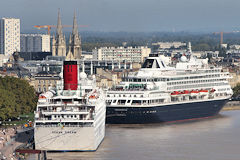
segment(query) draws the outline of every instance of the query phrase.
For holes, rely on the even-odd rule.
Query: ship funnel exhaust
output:
[[[64,79],[64,90],[77,90],[78,86],[78,68],[77,61],[64,61],[63,77]]]

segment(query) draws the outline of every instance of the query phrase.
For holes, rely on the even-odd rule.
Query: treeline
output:
[[[240,83],[238,83],[233,89],[233,97],[239,97],[240,95]]]
[[[33,87],[29,85],[29,83],[25,80],[24,80],[17,78],[11,77],[5,76],[7,77],[0,77],[0,121],[2,121],[6,120],[10,118],[17,118],[19,115],[24,114],[31,112],[33,112],[36,106],[37,101],[37,97],[36,95]]]
[[[173,42],[171,41],[192,42],[192,50],[194,51],[219,50],[220,38],[220,34],[208,33],[197,33],[179,32],[175,33],[167,32],[151,32],[147,33],[141,32],[81,32],[80,34],[82,38],[82,44],[83,50],[88,51],[92,51],[96,47],[109,46],[107,47],[116,46],[121,46],[123,42],[126,42],[126,46],[143,46],[154,47],[150,44],[157,42]],[[224,43],[233,44],[240,44],[240,33],[232,33],[230,34],[224,34],[223,41]]]

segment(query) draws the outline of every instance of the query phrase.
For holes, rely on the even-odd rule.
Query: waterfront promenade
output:
[[[28,134],[20,127],[22,126],[17,126],[19,127],[12,127],[4,128],[0,128],[0,159],[16,160],[15,154],[14,152],[17,147],[21,145],[26,144],[31,137],[32,137],[32,134]]]
[[[224,107],[222,110],[222,111],[235,110],[240,110],[240,101],[229,101]]]
[[[14,138],[16,135],[17,127],[13,127],[9,128],[1,128],[0,133],[0,158],[3,159],[15,159],[13,153],[14,149],[19,145],[20,145],[20,143],[15,141],[15,138]]]

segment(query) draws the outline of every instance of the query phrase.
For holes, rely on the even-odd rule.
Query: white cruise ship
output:
[[[174,66],[166,65],[161,57],[154,54],[147,58],[142,67],[138,72],[131,73],[126,77],[124,77],[122,82],[117,86],[107,91],[106,104],[107,102],[107,112],[106,123],[151,123],[195,119],[217,115],[221,109],[232,95],[232,90],[228,82],[228,78],[231,78],[228,72],[223,72],[221,67],[216,67],[208,64],[208,59],[197,59],[191,55],[181,57],[179,62]]]
[[[78,66],[77,61],[64,61],[63,78],[63,82],[58,85],[55,91],[51,90],[40,95],[39,98],[37,108],[35,112],[34,133],[35,145],[35,149],[53,151],[95,151],[102,141],[105,135],[105,115],[106,111],[105,96],[102,91],[102,90],[96,87],[96,81],[94,76],[87,78],[87,76],[84,72],[78,73]]]

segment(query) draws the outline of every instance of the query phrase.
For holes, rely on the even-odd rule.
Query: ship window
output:
[[[128,100],[127,103],[130,103],[130,100]]]
[[[132,103],[133,105],[136,104],[140,105],[141,104],[141,100],[133,100]]]
[[[152,67],[154,60],[152,59],[147,59],[144,63],[142,67],[143,68],[152,68]]]
[[[116,100],[113,100],[113,103],[116,103]]]
[[[121,104],[125,104],[126,100],[119,100],[120,105]]]

